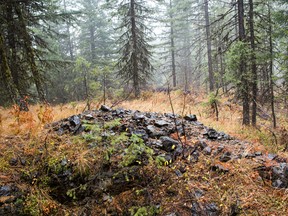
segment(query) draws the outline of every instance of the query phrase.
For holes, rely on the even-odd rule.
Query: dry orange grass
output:
[[[57,121],[72,115],[78,114],[83,111],[84,107],[85,107],[84,103],[73,103],[62,105],[52,106],[44,104],[45,105],[39,104],[29,106],[29,112],[19,111],[16,107],[8,109],[3,109],[5,108],[0,109],[0,136],[9,136],[25,134],[29,133],[35,135],[42,131],[43,127],[48,124],[54,121]]]
[[[208,127],[212,127],[219,131],[223,131],[240,139],[246,139],[252,142],[260,148],[261,142],[265,141],[268,146],[271,141],[270,150],[275,151],[279,150],[277,146],[273,146],[273,139],[270,131],[270,123],[264,122],[260,120],[258,121],[261,125],[265,125],[261,130],[250,127],[242,127],[241,110],[241,106],[229,102],[227,97],[222,97],[219,101],[219,120],[216,122],[216,117],[208,103],[208,96],[204,93],[195,93],[184,95],[182,91],[175,91],[170,93],[171,99],[170,103],[169,96],[165,93],[160,93],[144,92],[141,97],[142,98],[124,101],[116,106],[128,109],[137,110],[145,112],[149,112],[172,113],[172,107],[173,105],[174,112],[181,115],[192,114],[196,114],[199,121]],[[20,112],[19,115],[15,110],[0,108],[0,136],[11,136],[19,134],[31,134],[36,135],[43,130],[44,125],[83,112],[86,106],[85,102],[71,102],[71,103],[52,106],[38,104],[29,106],[29,112]],[[100,104],[98,101],[91,104],[91,109],[98,109]],[[283,116],[280,118],[280,124],[285,124],[286,122]],[[108,101],[108,105],[114,104],[112,101]],[[271,138],[272,141],[266,140]],[[267,127],[269,130],[265,130]]]

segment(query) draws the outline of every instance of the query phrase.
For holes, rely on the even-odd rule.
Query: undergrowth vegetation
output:
[[[178,200],[189,202],[196,198],[190,196],[197,190],[206,192],[205,198],[200,196],[198,201],[210,197],[209,201],[217,203],[221,208],[224,215],[228,215],[233,207],[237,208],[234,212],[241,212],[245,215],[253,215],[257,209],[259,215],[285,215],[287,208],[288,195],[279,190],[269,188],[256,172],[251,172],[251,164],[238,161],[228,164],[222,164],[224,168],[232,170],[229,174],[215,173],[208,169],[215,162],[213,157],[206,157],[198,163],[192,166],[188,166],[186,172],[180,176],[171,177],[169,173],[173,173],[182,166],[178,160],[173,163],[160,155],[155,158],[153,150],[144,144],[144,140],[135,134],[129,136],[126,130],[115,136],[112,129],[121,126],[121,119],[108,120],[104,122],[95,123],[87,120],[84,125],[85,133],[78,136],[73,136],[66,134],[59,136],[51,131],[47,125],[53,125],[54,122],[82,112],[85,107],[85,103],[72,103],[50,107],[48,104],[29,106],[29,112],[21,111],[17,105],[9,109],[1,108],[0,117],[1,139],[0,152],[0,180],[4,183],[14,179],[25,193],[16,200],[16,204],[23,207],[19,215],[71,215],[74,211],[81,215],[108,215],[115,210],[121,215],[162,215],[185,204]],[[241,106],[225,97],[207,96],[201,93],[185,95],[180,91],[170,93],[175,113],[196,114],[199,121],[207,125],[241,139],[246,139],[253,143],[254,151],[273,152],[287,157],[287,125],[281,112],[278,112],[279,125],[278,129],[272,129],[270,121],[259,117],[259,125],[255,128],[241,126]],[[146,92],[140,99],[121,102],[119,106],[129,109],[153,112],[171,113],[170,103],[166,94]],[[95,196],[97,200],[104,200],[109,202],[85,203],[91,207],[81,207],[80,203],[90,196]],[[91,109],[99,109],[99,102],[95,102]],[[186,215],[185,210],[178,208],[179,212],[183,211],[182,215]],[[217,117],[215,113],[215,106],[217,106]],[[124,190],[125,186],[132,189]],[[158,206],[161,201],[162,205]]]

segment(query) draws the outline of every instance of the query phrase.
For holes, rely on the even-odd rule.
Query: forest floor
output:
[[[257,128],[241,126],[241,106],[227,97],[217,98],[218,121],[210,99],[204,94],[184,94],[179,91],[171,92],[171,101],[166,93],[144,92],[140,99],[125,101],[110,109],[99,102],[92,104],[92,111],[84,111],[85,103],[75,102],[58,106],[38,105],[31,105],[28,112],[21,111],[16,107],[8,109],[0,108],[0,215],[174,215],[288,215],[288,155],[286,151],[288,138],[287,127],[287,117],[281,107],[277,108],[278,129],[273,129],[267,110],[259,109],[259,114]],[[108,106],[114,103],[109,101]]]

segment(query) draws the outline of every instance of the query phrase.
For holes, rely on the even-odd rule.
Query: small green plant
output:
[[[209,114],[212,110],[212,113],[215,113],[216,119],[218,122],[219,118],[219,108],[218,110],[219,100],[217,96],[218,92],[218,91],[215,93],[213,92],[209,94],[208,99],[208,101],[204,103],[204,106],[208,108],[209,110]]]
[[[74,200],[76,200],[76,188],[71,188],[73,189],[69,189],[66,193],[66,195]]]
[[[155,158],[155,162],[157,166],[166,166],[172,163],[172,160],[166,160],[165,156],[161,155],[159,155]]]
[[[152,206],[145,206],[143,207],[131,207],[129,210],[131,216],[147,216],[156,215],[160,213],[160,209],[156,208],[158,207]]]
[[[27,215],[36,216],[41,215],[41,211],[39,207],[39,201],[37,197],[37,196],[31,194],[29,195],[25,198],[24,207],[23,211],[25,215]]]
[[[148,160],[152,160],[153,150],[145,145],[143,139],[140,137],[134,134],[133,133],[129,140],[131,143],[129,146],[125,151],[126,154],[123,158],[123,162],[122,160],[121,165],[126,166],[128,166],[135,163],[142,164],[141,157],[145,155],[148,159]]]
[[[113,121],[106,122],[104,126],[104,129],[112,129],[116,127],[121,125],[121,121],[120,123],[121,119],[120,118],[116,118],[118,119],[114,119]]]

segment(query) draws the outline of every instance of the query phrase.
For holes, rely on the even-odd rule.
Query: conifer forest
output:
[[[288,0],[0,0],[0,215],[88,215],[185,216],[288,215]]]

